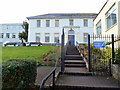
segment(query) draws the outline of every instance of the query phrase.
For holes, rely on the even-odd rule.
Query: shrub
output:
[[[115,57],[116,59],[120,59],[120,48],[118,49],[116,49],[115,53]],[[115,60],[115,64],[120,64],[120,60]]]
[[[37,68],[36,61],[32,60],[24,59],[13,59],[3,62],[2,69],[2,81],[3,79],[2,83],[3,81],[2,85],[3,83],[2,87],[3,85],[3,90],[6,90],[6,88],[13,89],[18,89],[22,88],[22,89],[29,85],[29,84],[34,83],[36,78],[37,72]]]

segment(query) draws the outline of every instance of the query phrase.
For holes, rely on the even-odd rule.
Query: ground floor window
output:
[[[88,42],[88,33],[84,33],[83,36],[83,40],[84,42]]]
[[[59,39],[59,33],[55,33],[54,36],[54,42],[57,42]]]
[[[10,38],[10,33],[6,33],[6,38]]]
[[[2,33],[0,33],[0,38],[3,38],[4,34]]]
[[[36,33],[36,42],[40,42],[40,33]]]
[[[45,35],[45,42],[50,42],[50,35],[51,34],[47,33]]]
[[[12,33],[12,38],[16,38],[16,37],[15,33]]]

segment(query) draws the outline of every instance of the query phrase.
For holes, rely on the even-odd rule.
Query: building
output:
[[[108,0],[104,5],[97,16],[94,20],[94,33],[98,35],[111,34],[120,35],[120,0]]]
[[[29,21],[29,28],[28,41],[31,42],[40,42],[46,44],[52,44],[56,43],[56,41],[62,42],[61,41],[62,30],[64,27],[65,37],[65,43],[69,42],[70,40],[72,45],[76,45],[76,42],[81,43],[86,43],[87,41],[87,35],[89,34],[93,34],[93,20],[96,16],[98,14],[90,13],[65,13],[67,14],[63,13],[59,13],[57,14],[47,14],[35,16],[27,17],[27,18]]]
[[[20,32],[24,31],[23,26],[22,28],[22,23],[17,23],[19,24],[0,24],[0,45],[2,45],[6,42],[21,42],[21,40],[20,40],[18,35],[19,35]]]

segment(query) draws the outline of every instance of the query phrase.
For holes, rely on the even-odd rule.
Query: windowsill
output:
[[[110,30],[110,29],[114,27],[119,23],[117,23],[113,25],[104,32],[106,32]]]

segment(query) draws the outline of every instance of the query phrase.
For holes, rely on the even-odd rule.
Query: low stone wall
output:
[[[120,65],[118,64],[113,64],[112,67],[112,74],[115,79],[120,80]]]

